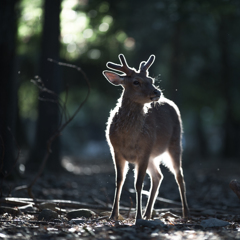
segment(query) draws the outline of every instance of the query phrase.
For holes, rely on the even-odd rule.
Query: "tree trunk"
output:
[[[59,57],[60,18],[61,0],[50,0],[52,1],[45,0],[44,11],[44,18],[42,38],[40,65],[40,73],[39,75],[46,88],[58,95],[61,87],[61,79],[59,71],[59,66],[48,61],[48,57],[58,61]],[[36,129],[36,133],[34,146],[31,152],[29,160],[26,166],[28,170],[36,170],[38,169],[47,150],[47,142],[50,137],[56,130],[59,126],[59,109],[57,104],[51,101],[56,101],[57,97],[45,92],[40,92],[39,97],[45,100],[39,100],[38,111],[38,117]],[[61,171],[60,154],[60,141],[58,137],[52,145],[52,152],[45,167],[51,171]]]
[[[172,50],[170,62],[170,75],[169,80],[171,88],[170,97],[171,101],[172,100],[177,104],[179,104],[179,94],[178,94],[180,86],[180,81],[179,83],[180,75],[180,58],[181,40],[182,26],[182,22],[183,21],[179,20],[175,23],[174,30],[172,40]]]
[[[2,177],[14,170],[13,168],[16,156],[16,143],[14,142],[15,134],[16,107],[17,103],[16,73],[15,64],[15,47],[16,25],[16,18],[15,7],[17,0],[2,0],[0,3],[0,51],[1,55],[0,60],[1,71],[0,90],[0,176]]]
[[[220,84],[219,88],[221,89],[222,95],[226,103],[225,120],[223,124],[223,128],[225,132],[223,140],[223,157],[228,158],[237,158],[238,146],[239,142],[238,141],[238,133],[239,125],[234,119],[234,115],[232,95],[232,81],[229,50],[228,34],[227,19],[222,18],[219,23],[218,34],[220,54],[220,59],[221,69],[220,76],[221,74],[220,80]]]

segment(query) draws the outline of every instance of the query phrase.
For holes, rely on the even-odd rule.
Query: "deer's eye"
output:
[[[133,84],[135,85],[139,85],[141,83],[138,81],[134,81]]]

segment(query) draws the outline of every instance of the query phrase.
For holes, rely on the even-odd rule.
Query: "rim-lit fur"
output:
[[[107,63],[108,67],[114,70],[120,71],[125,74],[120,74],[110,71],[104,71],[103,73],[107,80],[114,85],[120,85],[124,88],[116,106],[111,112],[107,124],[106,135],[115,166],[116,176],[116,189],[111,218],[117,220],[119,213],[119,202],[122,189],[128,167],[128,163],[133,163],[135,167],[136,211],[136,219],[142,219],[142,202],[141,193],[144,179],[146,172],[150,175],[151,183],[150,194],[144,215],[145,218],[150,219],[157,194],[163,177],[159,166],[163,159],[164,163],[168,167],[174,175],[179,188],[180,196],[182,201],[183,217],[188,217],[189,214],[186,197],[181,160],[182,154],[181,138],[182,134],[182,126],[180,113],[176,105],[161,94],[161,91],[154,86],[154,80],[148,76],[148,69],[156,58],[152,54],[146,62],[141,62],[138,71],[128,66],[124,56],[120,53],[119,57],[121,64]]]

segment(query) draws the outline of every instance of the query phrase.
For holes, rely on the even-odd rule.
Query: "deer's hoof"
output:
[[[185,211],[184,213],[183,211],[183,218],[184,220],[188,220],[191,219],[191,215],[190,215],[189,211]]]

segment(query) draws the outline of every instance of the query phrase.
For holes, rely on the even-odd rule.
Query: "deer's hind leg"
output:
[[[182,204],[182,210],[183,218],[187,218],[190,216],[186,197],[186,190],[183,172],[182,167],[182,150],[180,144],[179,146],[174,144],[169,147],[169,154],[171,158],[171,162],[172,166],[169,167],[170,169],[173,173],[175,177],[176,181],[178,185],[180,195]]]
[[[151,187],[149,192],[150,192],[146,209],[144,216],[146,219],[150,219],[152,214],[152,212],[156,198],[158,194],[158,190],[160,186],[163,179],[163,175],[162,174],[159,166],[159,162],[155,162],[152,158],[149,162],[147,170],[148,174],[150,175]]]

